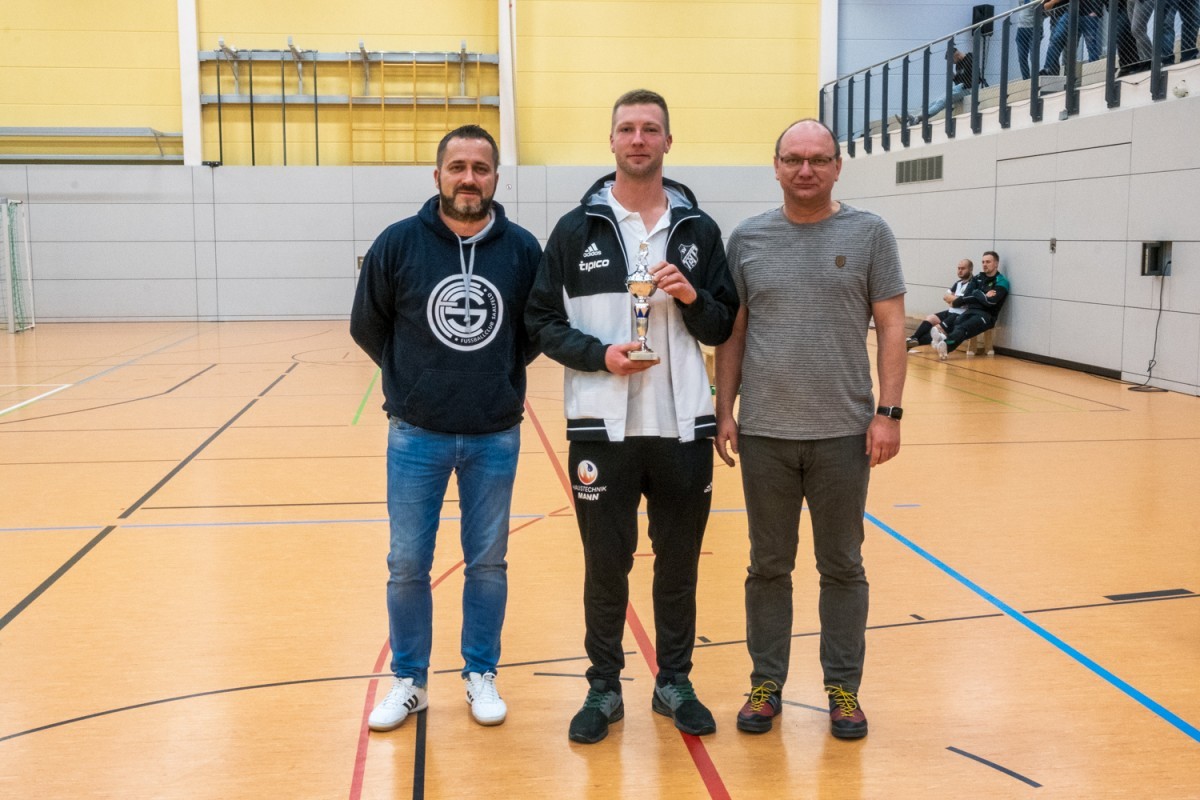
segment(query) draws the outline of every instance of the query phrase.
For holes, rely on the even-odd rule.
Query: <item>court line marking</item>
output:
[[[864,515],[867,520],[924,559],[1014,620],[1165,721],[1195,741],[1200,742],[1200,729],[1185,720],[1110,671],[1094,660],[1032,620],[1026,615],[1001,600],[920,546],[868,512]]]
[[[49,391],[27,400],[4,409],[0,411],[0,416],[7,414],[64,390],[76,384],[48,384],[57,387]]]
[[[987,766],[1016,779],[1034,788],[1043,788],[1041,784],[1014,771],[988,760],[956,747],[949,746],[945,749],[968,758]]]
[[[377,368],[372,376],[371,380],[363,396],[351,423],[352,427],[357,425],[377,381],[381,374],[381,369]]]

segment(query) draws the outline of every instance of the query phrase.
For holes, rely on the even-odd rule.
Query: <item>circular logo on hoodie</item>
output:
[[[480,349],[490,343],[499,331],[503,317],[503,304],[500,294],[494,285],[486,279],[476,276],[471,279],[469,296],[465,289],[462,275],[453,275],[440,282],[430,294],[427,311],[428,322],[432,331],[443,343],[452,348],[465,351]]]

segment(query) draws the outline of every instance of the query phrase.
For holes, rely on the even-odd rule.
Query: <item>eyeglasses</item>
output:
[[[829,156],[820,155],[809,157],[787,156],[779,158],[780,163],[789,169],[799,169],[806,161],[813,169],[829,167],[837,158]]]

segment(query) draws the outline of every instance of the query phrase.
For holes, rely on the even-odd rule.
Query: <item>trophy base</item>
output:
[[[649,350],[634,350],[627,353],[628,358],[633,361],[651,361],[656,362],[660,360],[659,356],[656,352]]]

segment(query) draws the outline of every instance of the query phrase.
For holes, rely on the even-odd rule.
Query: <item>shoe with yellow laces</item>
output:
[[[824,688],[829,698],[831,730],[833,736],[842,739],[856,739],[866,736],[868,731],[867,718],[858,702],[857,693],[845,690],[842,686],[828,685]]]
[[[749,695],[749,699],[742,707],[737,716],[737,729],[753,733],[764,733],[772,729],[774,719],[782,713],[782,702],[780,688],[774,681],[767,680],[761,684],[753,687]]]

